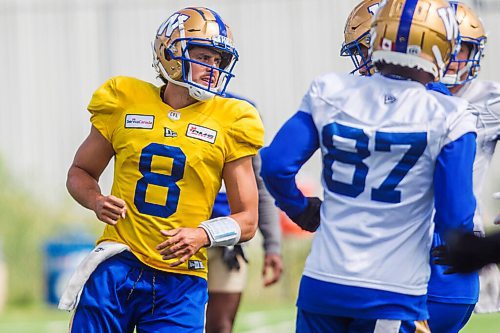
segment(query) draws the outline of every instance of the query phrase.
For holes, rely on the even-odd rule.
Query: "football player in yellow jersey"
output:
[[[107,81],[95,92],[89,105],[92,125],[90,133],[78,150],[68,173],[67,186],[69,192],[81,205],[94,211],[99,219],[106,224],[103,234],[97,241],[97,246],[75,275],[61,301],[60,308],[69,309],[76,307],[71,332],[158,332],[202,332],[207,294],[207,262],[206,247],[234,245],[253,237],[257,224],[257,190],[251,160],[263,143],[263,126],[256,110],[248,103],[240,100],[220,97],[233,76],[232,70],[238,57],[229,28],[217,13],[207,8],[189,7],[176,12],[159,27],[154,44],[154,65],[165,84],[162,88],[130,77],[116,77]],[[227,217],[209,219],[222,180],[224,180],[232,214]],[[98,184],[99,176],[114,157],[114,179],[111,195],[103,194]]]

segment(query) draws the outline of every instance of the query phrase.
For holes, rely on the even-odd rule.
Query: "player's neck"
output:
[[[197,100],[190,96],[187,88],[173,84],[169,83],[165,88],[163,92],[162,97],[163,102],[175,109],[179,109],[184,108],[197,102]]]
[[[457,95],[461,90],[464,86],[465,85],[458,85],[456,86],[450,87],[449,89],[452,94],[453,95]]]
[[[408,80],[419,82],[424,85],[428,83],[433,81],[433,77],[431,74],[419,69],[395,65],[389,64],[391,65],[386,65],[381,68],[380,71],[381,74],[388,77],[395,76]]]

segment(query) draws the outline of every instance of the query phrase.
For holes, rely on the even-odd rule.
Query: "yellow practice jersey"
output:
[[[187,107],[176,110],[163,102],[160,95],[160,88],[140,80],[127,77],[115,77],[103,84],[94,94],[88,108],[92,115],[91,122],[112,145],[115,152],[113,195],[124,200],[127,206],[126,219],[120,219],[116,226],[107,225],[98,242],[109,240],[127,244],[135,255],[145,264],[161,270],[199,276],[205,278],[207,273],[207,256],[204,248],[182,265],[172,268],[167,265],[175,260],[165,261],[154,247],[166,239],[159,231],[182,227],[196,227],[210,216],[215,198],[221,186],[222,171],[225,163],[247,156],[255,155],[263,143],[263,126],[257,111],[247,102],[235,99],[217,97],[205,102],[198,102]]]

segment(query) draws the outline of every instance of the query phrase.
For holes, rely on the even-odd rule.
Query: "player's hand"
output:
[[[120,218],[125,218],[126,213],[127,209],[124,200],[123,200],[112,195],[106,196],[100,195],[96,200],[94,211],[98,219],[110,225],[116,225]]]
[[[229,270],[234,270],[239,271],[241,267],[240,263],[238,258],[241,257],[247,264],[248,262],[242,247],[240,244],[233,246],[222,247],[222,260]]]
[[[201,247],[210,245],[207,233],[201,228],[177,228],[179,229],[163,230],[160,231],[162,235],[169,237],[166,241],[158,244],[156,248],[162,256],[162,260],[169,260],[177,258],[178,260],[170,264],[170,267],[175,267],[180,265],[187,261],[192,256],[199,251]]]
[[[442,245],[437,247],[432,250],[433,261],[435,264],[449,266],[445,271],[445,274],[462,273],[469,273],[477,270],[488,263],[484,260],[484,255],[481,254],[486,248],[485,238],[477,236],[471,233],[452,232],[446,239],[446,245]]]
[[[283,270],[283,264],[281,255],[277,254],[270,253],[265,255],[263,266],[262,275],[265,288],[279,281]],[[271,273],[269,276],[269,271]]]
[[[319,226],[320,222],[320,209],[322,202],[319,198],[315,197],[307,197],[308,204],[304,212],[297,216],[290,219],[295,223],[304,230],[311,232],[316,231]]]

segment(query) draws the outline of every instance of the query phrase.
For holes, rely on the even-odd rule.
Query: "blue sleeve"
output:
[[[307,206],[307,200],[298,188],[295,179],[296,175],[302,166],[313,154],[319,147],[319,139],[316,127],[310,114],[305,112],[299,111],[286,122],[278,132],[269,147],[263,148],[260,152],[262,160],[261,176],[270,194],[274,197],[276,205],[290,217],[295,217],[304,211]]]
[[[476,146],[475,133],[467,133],[455,141],[452,142],[443,147],[437,159],[434,175],[435,207],[435,231],[444,236],[449,229],[460,229],[466,231],[473,231],[473,218],[476,207],[476,201],[473,192],[473,164],[475,156]]]
[[[229,216],[231,213],[226,193],[222,192],[219,192],[216,197],[215,199],[213,208],[212,213],[210,219],[220,217]]]

